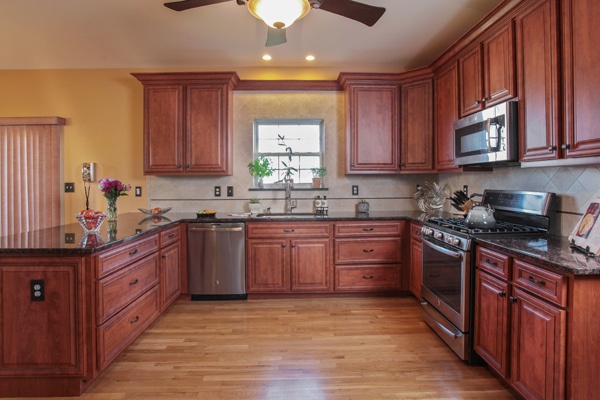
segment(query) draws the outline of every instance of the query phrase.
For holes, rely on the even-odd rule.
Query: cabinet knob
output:
[[[351,167],[355,167],[355,163],[351,163]]]
[[[180,168],[178,169],[182,168],[182,165],[181,164],[177,164],[177,168]]]
[[[569,150],[570,148],[570,144],[563,144],[561,147],[562,150]]]
[[[294,248],[296,247],[296,244],[291,244],[291,247]]]
[[[502,291],[498,293],[498,296],[501,297],[506,297],[506,292],[504,291]]]
[[[477,100],[473,103],[476,105],[478,105],[482,103],[482,101],[481,100]]]
[[[190,165],[188,164],[186,164],[185,168],[188,169],[190,168]]]
[[[484,102],[486,102],[490,99],[488,97],[484,97],[482,100]]]
[[[282,248],[285,248],[286,246],[285,242],[284,244],[281,245]]]
[[[552,152],[556,150],[557,148],[557,146],[553,145],[554,146],[549,146],[548,149],[549,152]]]
[[[517,298],[517,297],[510,296],[509,298],[510,302],[514,304],[515,303],[516,303],[518,299]]]

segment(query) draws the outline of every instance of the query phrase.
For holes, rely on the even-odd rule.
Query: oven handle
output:
[[[443,247],[436,245],[432,243],[427,240],[423,240],[423,243],[426,244],[431,248],[444,254],[452,257],[457,259],[461,259],[464,257],[461,253],[449,250]]]

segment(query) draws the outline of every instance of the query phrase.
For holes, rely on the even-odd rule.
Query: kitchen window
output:
[[[254,159],[261,156],[269,158],[275,170],[274,175],[263,179],[264,184],[272,187],[278,182],[282,181],[285,171],[284,162],[297,170],[292,176],[295,187],[312,187],[311,183],[313,175],[310,169],[323,166],[324,154],[324,143],[323,120],[319,119],[256,119],[254,123]],[[286,147],[292,148],[292,158],[291,165],[288,161],[288,155],[286,151]]]

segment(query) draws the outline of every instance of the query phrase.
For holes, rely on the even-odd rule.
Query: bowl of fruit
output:
[[[165,214],[172,209],[170,208],[172,207],[164,208],[156,207],[152,209],[147,209],[139,208],[139,210],[143,213],[147,215],[154,216],[161,216]]]
[[[197,218],[201,218],[199,219],[206,218],[215,218],[216,214],[216,211],[211,209],[204,209],[206,210],[198,211],[197,214]]]
[[[76,218],[86,233],[91,232],[97,232],[102,224],[106,217],[106,212],[95,211],[87,209],[80,212],[81,213],[76,214]]]

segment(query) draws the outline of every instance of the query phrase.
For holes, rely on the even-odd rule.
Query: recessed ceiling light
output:
[[[305,59],[308,61],[313,61],[315,60],[315,56],[311,55],[307,55]]]
[[[269,61],[273,58],[270,55],[266,54],[262,56],[262,59],[266,61]]]

